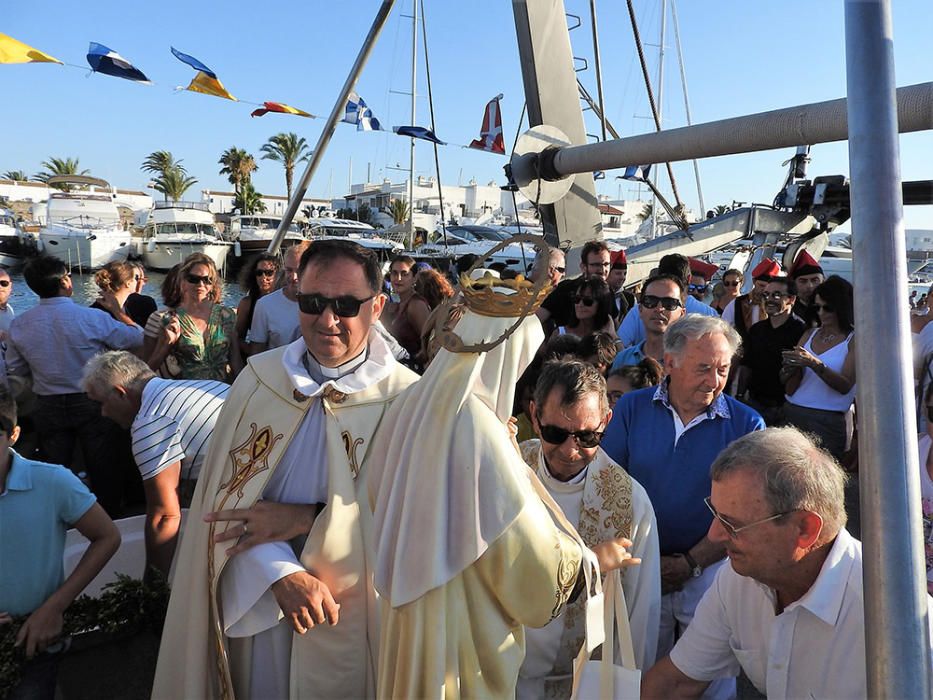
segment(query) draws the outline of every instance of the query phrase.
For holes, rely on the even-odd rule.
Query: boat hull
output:
[[[86,269],[100,268],[110,262],[127,260],[132,248],[130,233],[121,231],[63,231],[52,229],[45,229],[39,233],[40,248],[43,253],[59,259],[71,267]]]
[[[166,271],[182,261],[188,256],[194,253],[203,253],[211,258],[219,270],[225,266],[229,254],[234,245],[228,242],[214,241],[199,242],[185,241],[160,241],[152,245],[147,243],[142,246],[142,254],[143,262],[146,268],[157,271]]]

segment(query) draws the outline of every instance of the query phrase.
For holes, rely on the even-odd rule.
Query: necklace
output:
[[[829,343],[833,341],[837,338],[838,334],[833,332],[832,334],[828,333],[821,327],[820,329],[820,333],[822,337],[825,342]]]

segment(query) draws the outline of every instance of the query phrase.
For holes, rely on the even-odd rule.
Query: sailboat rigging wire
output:
[[[435,122],[430,69],[429,64],[425,17],[424,4],[423,0],[420,0],[420,4],[422,31],[423,44],[426,73],[428,97],[432,132],[437,133]],[[445,212],[443,199],[440,168],[439,163],[438,146],[435,142],[433,146],[438,189],[438,196],[440,209],[442,233],[444,239],[445,255],[449,256],[449,250],[446,229]]]
[[[671,0],[671,9],[679,67],[680,71],[685,110],[686,120],[689,127],[692,123],[683,55],[679,29],[679,23],[676,8],[676,0]],[[699,168],[697,159],[693,159],[693,165],[695,176],[701,216],[705,214],[706,210],[702,191]]]
[[[651,84],[651,82],[643,49],[632,0],[627,0],[627,4],[636,47],[648,96],[650,106],[656,127],[657,131],[661,132],[661,123]],[[667,161],[666,166],[671,183],[672,191],[678,208],[682,208],[683,206],[680,198],[671,163]]]

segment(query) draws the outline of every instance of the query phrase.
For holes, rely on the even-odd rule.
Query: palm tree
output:
[[[715,216],[719,216],[723,214],[727,213],[733,209],[727,205],[721,205],[716,206],[713,210]]]
[[[650,203],[645,203],[640,213],[636,215],[639,220],[643,222],[651,218],[653,213],[653,205]]]
[[[184,170],[179,166],[175,166],[168,169],[155,178],[153,185],[153,189],[163,194],[166,201],[169,199],[176,202],[183,197],[184,193],[193,185],[198,182],[196,178],[187,176]]]
[[[234,206],[242,214],[262,213],[267,209],[261,199],[262,195],[255,190],[251,182],[247,181],[242,184],[240,190],[236,195],[233,202]]]
[[[47,170],[42,171],[33,177],[37,181],[47,183],[50,178],[62,175],[87,175],[90,170],[78,170],[79,164],[79,158],[59,158],[51,157],[40,164]],[[63,184],[54,187],[66,192],[72,191],[72,186]]]
[[[28,180],[28,175],[24,171],[20,170],[10,170],[5,172],[2,176],[3,179],[24,182]]]
[[[409,207],[406,201],[399,199],[391,199],[389,206],[389,213],[395,224],[400,224],[406,222],[409,218]]]
[[[262,158],[282,163],[285,170],[287,197],[291,201],[293,172],[296,164],[307,160],[310,154],[306,153],[308,147],[305,139],[292,132],[280,133],[270,138],[261,148]]]
[[[254,157],[243,149],[232,147],[224,151],[218,162],[224,167],[218,173],[228,176],[228,180],[234,187],[235,194],[239,195],[243,185],[250,182],[251,173],[258,169]]]
[[[181,160],[176,161],[174,157],[170,152],[162,150],[163,151],[156,151],[148,155],[141,166],[141,170],[162,175],[173,169],[178,169],[181,173],[186,174],[186,169],[181,164]]]

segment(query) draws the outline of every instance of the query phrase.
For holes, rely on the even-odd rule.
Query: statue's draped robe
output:
[[[203,514],[214,510],[251,507],[261,496],[314,402],[321,401],[325,419],[325,432],[328,490],[327,503],[318,515],[300,553],[300,563],[328,586],[340,606],[338,625],[318,625],[305,635],[293,634],[290,654],[289,691],[290,698],[373,697],[378,637],[378,616],[371,584],[372,521],[366,498],[367,459],[374,434],[391,400],[418,377],[394,361],[383,341],[372,335],[369,347],[370,359],[382,365],[377,380],[349,394],[337,389],[354,382],[299,383],[286,369],[289,353],[293,362],[304,351],[303,340],[252,358],[232,387],[216,425],[181,542],[153,692],[156,699],[248,697],[252,649],[251,638],[232,640],[226,636],[219,582],[229,561],[226,552],[232,543],[211,544],[213,532],[239,526],[239,522],[207,524],[202,521]]]

